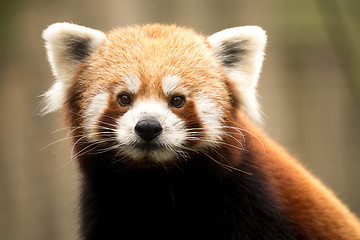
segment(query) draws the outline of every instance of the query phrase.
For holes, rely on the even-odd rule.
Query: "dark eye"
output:
[[[172,97],[170,105],[173,107],[178,108],[180,108],[184,105],[185,101],[185,97],[181,96],[176,96]]]
[[[131,103],[131,97],[127,94],[121,94],[119,95],[118,95],[117,99],[119,104],[124,107],[130,105]]]

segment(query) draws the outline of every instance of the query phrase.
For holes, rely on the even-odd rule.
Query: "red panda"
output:
[[[44,114],[63,108],[69,125],[82,177],[81,216],[81,233],[82,239],[236,239],[320,239],[344,239],[353,240],[360,239],[360,225],[358,220],[336,196],[263,132],[257,125],[261,119],[256,93],[256,87],[263,60],[267,34],[259,27],[248,26],[226,29],[207,37],[197,34],[193,30],[172,25],[150,25],[119,28],[107,33],[68,23],[56,23],[47,28],[43,33],[49,61],[56,80],[54,84],[44,95]]]

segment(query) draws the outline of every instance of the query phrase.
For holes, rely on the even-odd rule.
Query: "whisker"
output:
[[[235,129],[240,132],[243,131],[251,135],[262,145],[263,151],[265,154],[266,152],[265,147],[261,140],[253,133],[245,129],[237,127],[228,126],[226,127],[230,127],[234,129]],[[230,123],[237,124],[236,122],[232,121],[230,121],[232,122]]]
[[[213,127],[216,129],[231,129],[237,131],[235,132],[230,132],[236,134],[240,134],[243,138],[244,144],[246,139],[244,134],[242,133],[245,132],[249,134],[255,138],[261,145],[264,153],[266,153],[266,150],[264,145],[260,139],[253,133],[245,129],[237,127],[231,126],[221,126],[217,127]],[[197,130],[206,130],[203,128],[197,128]],[[235,124],[237,123],[233,122],[231,123],[235,123]]]
[[[73,130],[71,132],[77,129],[81,128],[83,127],[62,127],[64,128],[60,128],[52,132],[51,134],[54,134],[61,131],[71,129]]]
[[[117,149],[121,146],[118,144],[105,148],[101,149],[100,151],[100,149],[97,151],[92,152],[95,154],[99,154],[103,153],[116,149]]]
[[[65,167],[69,164],[73,164],[74,160],[75,159],[84,154],[85,154],[94,149],[97,147],[97,143],[93,143],[89,145],[84,148],[75,155],[70,158],[70,160],[63,165],[59,167],[56,171],[59,171]],[[86,151],[84,150],[89,149]],[[74,165],[73,168],[75,168]]]
[[[235,138],[233,139],[237,140],[240,143],[241,147],[239,147],[235,145],[228,143],[224,141],[216,141],[207,139],[203,139],[196,137],[187,137],[187,140],[194,141],[199,141],[211,143],[214,145],[219,144],[225,145],[239,150],[246,151],[246,150],[241,142],[240,142]],[[231,137],[233,136],[228,136]]]
[[[237,168],[230,165],[225,164],[215,159],[208,154],[204,152],[201,152],[204,154],[214,161],[216,163],[225,168],[225,169],[238,171],[249,175],[253,175],[253,174]]]
[[[93,150],[97,148],[95,147],[98,147],[99,143],[103,143],[108,141],[101,141],[99,142],[95,142],[90,144],[83,148],[73,156],[72,155],[72,159],[75,159],[83,155],[88,153]]]
[[[246,150],[242,142],[241,142],[235,137],[231,134],[227,133],[224,133],[224,135],[229,137],[233,139],[238,142],[241,146],[242,151],[243,150]],[[222,143],[224,143],[223,141]]]
[[[266,150],[264,144],[262,142],[256,135],[249,131],[245,129],[239,128],[238,131],[242,131],[246,132],[255,138],[261,145],[264,153],[266,153]]]
[[[57,169],[56,168],[55,173],[58,172],[67,166],[71,163],[73,167],[74,170],[75,168],[73,164],[73,159],[71,159],[68,161]]]
[[[40,151],[43,151],[47,148],[60,142],[74,138],[72,136],[70,137],[66,137],[55,141],[47,145],[40,149]]]
[[[74,155],[75,147],[81,140],[85,139],[86,136],[83,136],[79,138],[73,145],[71,151],[71,157],[72,159],[76,157],[72,157],[77,155],[75,153]],[[85,146],[85,150],[87,147],[93,145],[91,144],[86,147]],[[78,151],[80,152],[84,150],[83,148],[82,150]]]

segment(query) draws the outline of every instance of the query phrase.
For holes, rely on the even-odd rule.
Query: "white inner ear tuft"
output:
[[[85,112],[85,124],[84,124],[89,133],[91,133],[89,136],[90,139],[97,139],[98,135],[96,135],[97,128],[99,124],[98,122],[100,117],[104,112],[108,105],[109,98],[109,94],[106,92],[101,91],[101,92],[92,97],[88,106]]]

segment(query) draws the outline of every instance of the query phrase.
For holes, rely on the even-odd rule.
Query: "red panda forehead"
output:
[[[164,45],[170,42],[170,45],[179,44],[187,44],[201,41],[199,42],[206,44],[205,37],[197,33],[191,29],[180,27],[173,25],[165,25],[153,24],[155,25],[136,26],[124,28],[119,28],[115,29],[107,34],[107,39],[117,44],[124,43],[128,45],[136,45],[136,43],[154,41],[160,41]],[[171,41],[166,43],[166,40]]]
[[[201,68],[209,64],[209,52],[206,43],[205,38],[188,29],[172,26],[152,25],[148,25],[142,28],[137,27],[114,30],[108,34],[107,40],[103,46],[103,57],[110,60],[118,66],[126,67],[130,69],[135,67],[134,71],[150,74],[155,76],[165,72],[177,72],[181,69],[184,70],[190,67],[197,68]]]
[[[137,78],[140,82],[138,90],[140,95],[144,97],[153,96],[162,96],[164,91],[163,86],[164,79],[171,77],[180,78],[179,84],[185,86],[190,91],[206,91],[215,88],[225,91],[220,71],[211,56],[204,37],[195,33],[191,30],[174,26],[152,25],[147,25],[143,27],[134,27],[114,30],[107,35],[107,40],[93,56],[89,63],[91,65],[88,69],[91,76],[101,83],[102,88],[107,85],[112,86],[120,84],[126,85],[126,81],[133,77]]]

